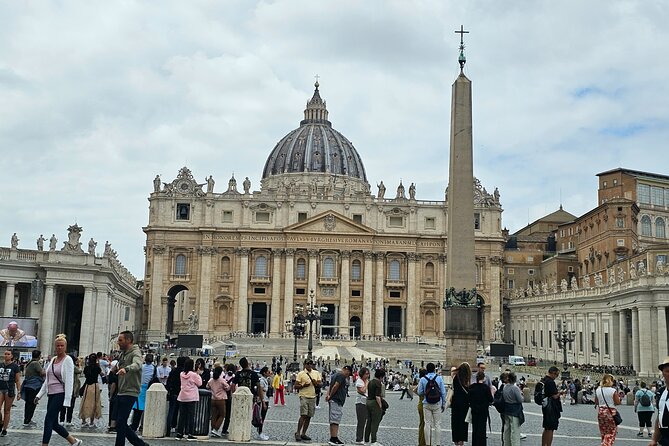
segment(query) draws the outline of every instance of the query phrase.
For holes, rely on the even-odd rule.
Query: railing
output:
[[[406,286],[406,282],[402,280],[387,279],[386,282],[386,287],[391,288],[403,288]]]
[[[10,249],[8,248],[0,248],[0,260],[8,260],[10,256]]]
[[[26,251],[18,251],[17,254],[17,259],[21,261],[31,262],[35,262],[37,259],[37,254],[36,252]]]
[[[173,274],[171,275],[170,276],[170,280],[173,281],[181,281],[179,282],[189,281],[190,279],[190,274],[181,275]]]
[[[260,284],[268,284],[272,281],[271,280],[270,276],[264,275],[253,275],[249,278],[251,283]]]
[[[319,284],[322,285],[336,285],[340,282],[338,277],[322,277],[322,275],[319,279]]]

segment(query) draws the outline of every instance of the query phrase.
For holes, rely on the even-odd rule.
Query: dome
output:
[[[283,174],[306,173],[321,173],[345,176],[367,182],[365,170],[361,159],[353,145],[347,138],[333,128],[329,120],[325,101],[321,99],[319,92],[319,85],[316,81],[314,95],[308,103],[304,112],[304,118],[297,129],[290,132],[278,142],[267,159],[263,172],[263,179]]]

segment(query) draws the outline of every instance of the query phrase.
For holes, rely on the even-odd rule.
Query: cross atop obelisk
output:
[[[461,70],[462,73],[466,62],[466,57],[465,59],[464,51],[465,47],[463,37],[464,39],[464,34],[469,33],[469,31],[465,31],[463,25],[461,25],[461,27],[459,31],[455,31],[456,34],[460,34],[460,41],[459,52],[460,50],[459,58],[459,62]]]

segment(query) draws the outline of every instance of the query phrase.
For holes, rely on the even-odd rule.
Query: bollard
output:
[[[525,387],[523,390],[523,392],[524,402],[527,403],[533,402],[533,399],[534,391],[529,388],[530,387]]]
[[[239,386],[232,396],[231,414],[230,421],[230,428],[228,437],[228,441],[247,442],[251,440],[251,428],[253,401],[253,395],[248,387]]]
[[[168,405],[167,398],[167,391],[162,383],[153,383],[147,391],[145,403],[145,412],[143,418],[143,437],[148,438],[160,438],[165,436]]]
[[[627,397],[622,399],[624,400],[626,405],[630,405],[630,406],[634,405],[635,395],[635,393],[631,392],[630,392],[625,396]]]

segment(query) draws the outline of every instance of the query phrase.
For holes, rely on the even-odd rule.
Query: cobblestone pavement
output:
[[[401,446],[416,445],[418,418],[416,407],[417,400],[399,400],[400,392],[387,392],[387,399],[391,407],[381,423],[378,440],[385,446]],[[553,444],[557,446],[595,446],[600,444],[595,411],[592,406],[566,406]],[[298,416],[298,398],[289,394],[284,407],[270,407],[264,431],[270,437],[270,441],[260,442],[252,438],[251,444],[292,445],[300,444],[292,441]],[[13,411],[8,437],[0,438],[0,446],[9,445],[23,446],[40,444],[45,404],[40,404],[34,418],[37,423],[36,427],[27,428],[21,427],[24,403],[19,401]],[[81,428],[79,420],[75,419],[70,431],[74,436],[83,439],[83,446],[109,446],[114,444],[114,436],[105,433],[108,405],[105,400],[103,411],[104,420],[98,420],[99,428]],[[616,445],[647,445],[648,438],[637,439],[636,417],[631,406],[621,406],[620,410],[624,420],[620,428]],[[525,405],[526,422],[521,429],[528,437],[520,443],[527,446],[540,444],[541,428],[540,408],[531,402]],[[322,400],[321,409],[317,411],[308,432],[313,439],[312,444],[326,444],[328,439],[327,404]],[[346,403],[339,437],[349,445],[355,440],[355,416],[354,401],[351,397]],[[488,444],[492,446],[501,446],[500,433],[501,425],[498,414],[491,407],[491,429]],[[442,445],[451,445],[450,414],[448,410],[442,416]],[[146,439],[151,446],[175,446],[178,442],[172,439]],[[66,441],[54,434],[50,445],[67,445]],[[234,443],[219,439],[208,439],[208,443],[233,445]],[[76,419],[78,402],[74,413]]]

